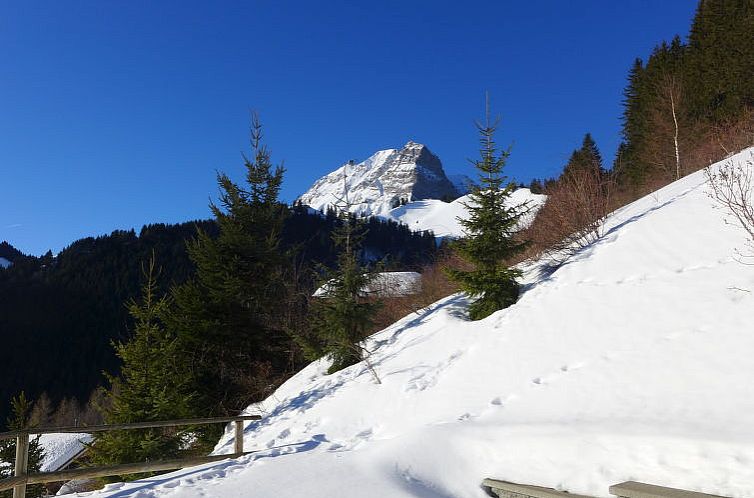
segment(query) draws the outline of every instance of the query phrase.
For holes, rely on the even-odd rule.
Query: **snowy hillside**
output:
[[[4,258],[0,257],[0,268],[8,268],[11,264],[12,263],[8,260]]]
[[[439,158],[430,152],[426,146],[410,141],[402,149],[390,149],[379,151],[363,162],[356,164],[347,164],[321,178],[306,192],[299,199],[303,204],[318,210],[324,210],[330,207],[340,208],[348,204],[351,211],[367,215],[383,215],[403,200],[455,198],[461,195],[446,176]]]
[[[391,210],[383,217],[406,224],[412,230],[417,231],[432,230],[437,237],[459,237],[463,235],[463,228],[458,221],[459,217],[463,218],[467,217],[467,210],[463,205],[469,203],[469,196],[465,195],[449,203],[434,199],[415,201]],[[532,219],[539,207],[544,203],[546,196],[537,194],[532,194],[528,188],[522,188],[515,191],[510,198],[511,205],[521,205],[528,201],[531,211],[526,219]]]
[[[358,497],[485,498],[480,483],[487,477],[558,488],[578,493],[608,496],[608,485],[631,479],[741,498],[754,495],[754,376],[752,320],[754,305],[754,269],[735,260],[735,250],[745,248],[745,233],[725,219],[706,194],[703,173],[695,173],[616,212],[610,218],[603,239],[548,276],[536,263],[525,269],[525,291],[517,304],[476,323],[464,319],[465,299],[454,295],[375,334],[367,344],[380,384],[362,363],[328,377],[326,361],[315,362],[293,377],[264,402],[247,410],[265,417],[245,427],[245,450],[257,452],[237,460],[182,470],[154,479],[114,485],[90,496],[137,497]],[[231,434],[220,442],[217,452],[232,452]],[[752,149],[733,157],[737,162],[754,158]]]

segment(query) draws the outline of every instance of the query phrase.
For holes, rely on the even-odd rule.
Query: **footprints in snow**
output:
[[[541,386],[547,385],[553,382],[558,380],[563,374],[580,369],[584,366],[585,363],[577,362],[572,364],[566,364],[560,367],[557,372],[554,373],[547,376],[533,378],[531,382],[536,385]]]
[[[713,270],[719,266],[730,263],[734,259],[730,258],[718,259],[713,263],[692,265],[684,266],[673,269],[669,269],[657,274],[638,274],[630,275],[611,281],[598,281],[591,277],[585,278],[576,282],[576,285],[604,286],[614,284],[620,285],[629,284],[641,284],[648,281],[664,277],[670,275],[679,275],[690,272],[709,270]]]
[[[422,371],[410,379],[404,388],[404,392],[419,391],[423,391],[437,384],[439,378],[446,369],[455,362],[463,355],[463,351],[457,351],[445,360],[433,366],[424,365],[415,368]]]
[[[580,362],[576,362],[574,363],[562,365],[557,371],[545,376],[539,376],[531,379],[532,388],[543,387],[559,380],[564,375],[582,368],[587,364]],[[519,396],[515,394],[511,394],[503,398],[499,396],[491,399],[489,403],[492,407],[504,407],[511,402],[518,398]],[[459,420],[465,420],[472,417],[468,413],[459,417]]]

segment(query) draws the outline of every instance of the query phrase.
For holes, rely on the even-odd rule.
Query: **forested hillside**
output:
[[[751,138],[754,100],[754,2],[737,0],[702,0],[699,4],[686,42],[676,35],[671,41],[659,44],[645,62],[637,57],[630,70],[629,81],[624,93],[623,138],[614,166],[623,186],[645,192],[686,175],[748,145]]]
[[[197,221],[173,225],[156,224],[144,226],[140,231],[116,231],[109,235],[76,241],[55,257],[50,253],[37,257],[23,255],[6,243],[0,246],[13,265],[0,271],[0,372],[0,426],[4,423],[8,412],[10,398],[23,389],[34,400],[46,391],[54,405],[64,398],[76,398],[85,404],[93,389],[104,383],[102,370],[116,375],[119,363],[110,342],[129,339],[130,321],[125,303],[138,296],[142,278],[141,269],[153,254],[160,271],[157,281],[160,292],[165,293],[175,284],[185,282],[193,273],[194,269],[186,250],[186,241],[196,236],[197,227],[214,237],[218,233],[215,221]],[[314,270],[318,264],[332,265],[336,259],[330,234],[338,222],[333,212],[326,215],[313,214],[305,207],[292,207],[286,220],[282,236],[284,247],[296,247],[304,286],[314,289]],[[417,234],[396,223],[370,219],[363,254],[365,260],[373,262],[389,256],[385,261],[389,268],[415,269],[432,260],[436,252],[434,237],[430,233]]]
[[[678,35],[657,45],[645,60],[637,57],[629,69],[624,93],[622,123],[622,139],[610,169],[590,134],[586,133],[581,147],[575,150],[557,178],[531,181],[531,192],[548,194],[547,201],[525,236],[532,242],[527,257],[558,254],[556,264],[563,264],[569,251],[582,249],[602,236],[602,223],[609,213],[645,195],[754,144],[754,41],[754,2],[747,0],[701,0],[698,6],[686,40]]]

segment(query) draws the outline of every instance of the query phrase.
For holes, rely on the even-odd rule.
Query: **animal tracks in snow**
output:
[[[549,374],[532,378],[529,385],[533,388],[543,388],[551,384],[556,382],[565,375],[580,369],[587,365],[585,362],[574,362],[564,364],[555,371]],[[517,393],[513,393],[505,396],[497,396],[488,401],[491,408],[503,408],[520,397]],[[457,418],[460,420],[467,420],[475,417],[469,413],[465,413]]]
[[[433,366],[424,365],[416,368],[421,369],[421,373],[417,374],[409,380],[404,388],[404,392],[419,391],[423,391],[435,385],[442,374],[448,367],[454,363],[463,355],[463,351],[458,350],[445,360]]]

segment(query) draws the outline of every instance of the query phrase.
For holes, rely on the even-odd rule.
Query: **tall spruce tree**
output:
[[[164,327],[164,320],[170,304],[169,297],[157,297],[157,277],[153,257],[144,271],[144,281],[140,301],[133,300],[128,303],[129,312],[134,321],[134,335],[129,341],[112,345],[122,363],[120,377],[107,375],[111,387],[105,393],[108,402],[102,407],[105,423],[114,424],[179,419],[191,416],[191,405],[193,396],[186,378],[180,374],[186,370],[177,338]],[[160,429],[139,430],[98,433],[90,450],[92,461],[102,465],[129,463],[176,456],[183,445],[186,436]]]
[[[26,397],[23,391],[11,400],[12,414],[8,419],[7,423],[9,430],[23,430],[32,428],[31,414],[32,410],[32,404]],[[16,447],[16,439],[0,440],[0,480],[14,475],[14,467]],[[29,441],[27,472],[32,473],[39,472],[44,455],[44,451],[39,441],[41,436],[37,435]],[[31,485],[26,487],[26,496],[32,498],[46,496],[43,485]],[[11,498],[13,492],[9,490],[0,492],[0,498]]]
[[[527,210],[527,205],[512,206],[509,200],[516,186],[503,175],[503,168],[511,151],[498,151],[494,139],[498,121],[490,122],[488,103],[485,124],[477,123],[481,142],[480,160],[472,161],[479,173],[478,186],[474,187],[466,205],[469,214],[467,218],[459,218],[465,233],[463,238],[455,244],[458,253],[474,267],[470,270],[448,269],[448,275],[474,300],[469,309],[470,319],[475,320],[484,318],[496,311],[507,307],[516,302],[519,292],[517,280],[522,272],[507,265],[511,258],[525,249],[527,242],[518,240],[514,237],[520,220]]]
[[[380,305],[377,301],[366,296],[365,291],[375,276],[359,262],[359,250],[364,234],[363,226],[358,218],[346,210],[342,210],[339,216],[341,224],[333,231],[333,240],[339,252],[336,269],[325,273],[324,294],[313,305],[311,311],[311,326],[314,337],[302,344],[312,360],[326,355],[333,361],[327,373],[333,373],[363,360],[364,349],[362,343],[373,324],[374,315]]]
[[[282,319],[286,293],[285,279],[291,267],[291,256],[281,248],[281,232],[289,210],[278,199],[284,171],[282,166],[272,167],[268,150],[262,143],[262,126],[254,114],[251,129],[252,157],[243,156],[246,173],[246,185],[235,184],[225,173],[219,173],[220,202],[210,204],[219,232],[215,238],[202,230],[188,246],[190,259],[196,266],[195,279],[173,290],[175,305],[171,314],[171,327],[178,334],[190,357],[190,370],[188,374],[199,393],[198,405],[206,415],[230,413],[267,394],[274,377],[287,367],[290,345]]]

